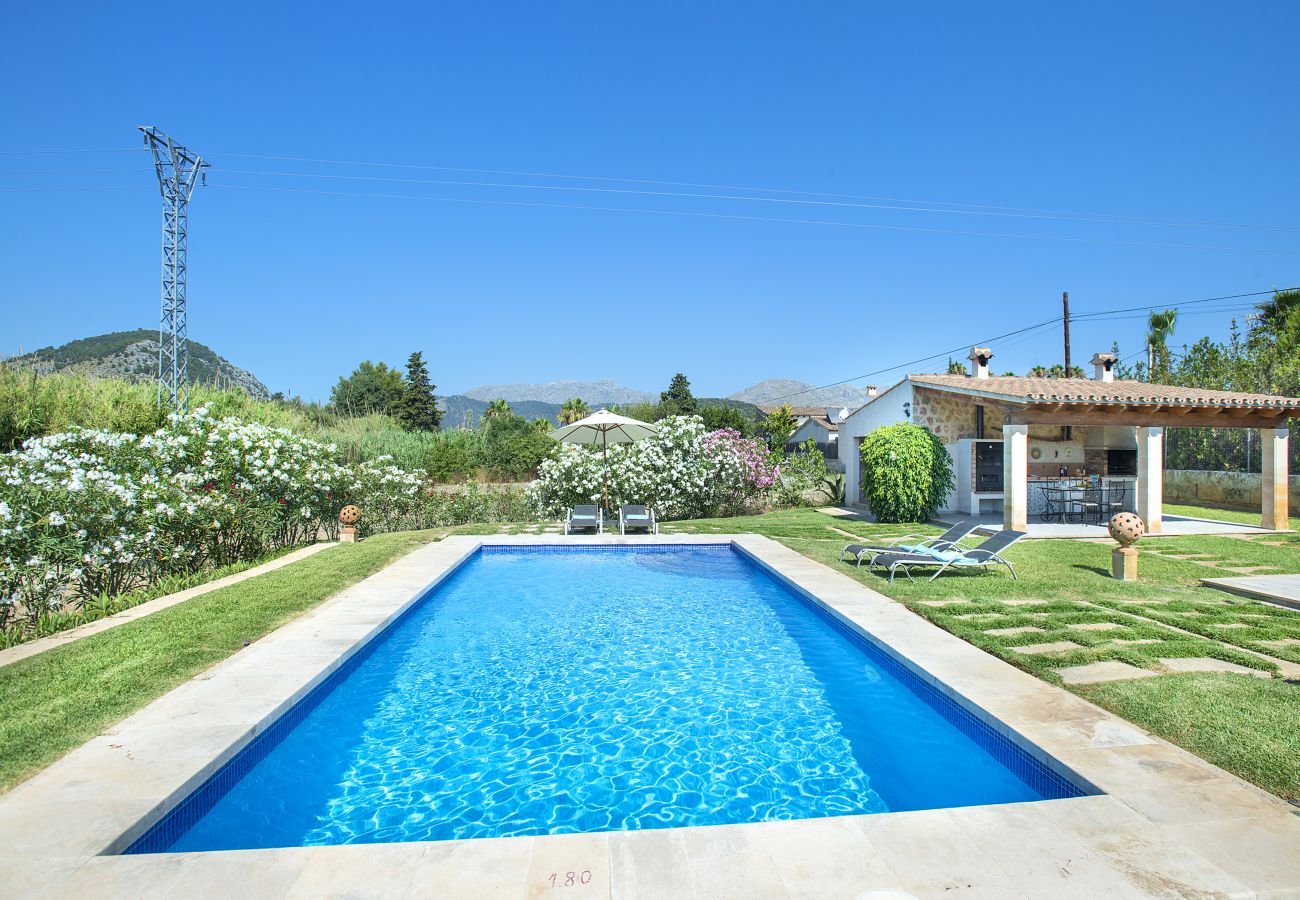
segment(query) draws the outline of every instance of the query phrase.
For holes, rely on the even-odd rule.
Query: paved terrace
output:
[[[1202,518],[1171,515],[1165,515],[1162,520],[1164,528],[1160,534],[1146,536],[1153,538],[1168,536],[1216,535],[1246,534],[1253,535],[1284,533],[1262,527]],[[1032,522],[1027,523],[1027,539],[1065,539],[1094,538],[1110,540],[1107,524]],[[973,518],[980,522],[979,533],[992,534],[1004,528],[1002,514],[970,516],[959,513],[946,513],[934,520],[944,525],[952,525],[958,521]]]
[[[566,898],[854,898],[871,891],[899,891],[916,896],[1109,897],[1300,895],[1300,820],[1279,800],[1088,703],[990,656],[843,575],[761,536],[680,536],[652,538],[452,537],[415,552],[173,691],[0,798],[0,873],[7,897],[362,897],[518,898],[553,894]],[[986,711],[991,725],[1103,793],[1068,800],[728,826],[463,841],[115,856],[285,710],[484,543],[593,543],[733,543],[955,699]],[[550,875],[590,871],[589,883],[552,889]]]

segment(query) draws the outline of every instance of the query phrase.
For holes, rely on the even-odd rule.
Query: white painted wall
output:
[[[786,445],[798,445],[811,438],[818,443],[831,443],[836,441],[836,432],[832,432],[819,422],[810,418],[805,420],[793,434]]]
[[[890,425],[909,420],[909,415],[914,403],[912,383],[904,380],[883,391],[869,402],[851,413],[839,426],[839,454],[846,478],[846,501],[850,504],[860,503],[860,462],[859,449],[861,439],[879,427]]]

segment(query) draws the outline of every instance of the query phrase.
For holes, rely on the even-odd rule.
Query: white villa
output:
[[[1094,378],[1051,379],[989,375],[990,348],[974,347],[968,375],[913,374],[882,391],[838,424],[848,504],[862,503],[859,450],[862,440],[876,428],[901,422],[923,425],[944,442],[955,461],[956,486],[948,498],[945,512],[978,515],[1000,514],[1004,527],[1025,530],[1028,522],[1063,518],[1084,503],[1059,485],[1087,476],[1097,487],[1094,521],[1104,521],[1105,514],[1123,509],[1138,512],[1152,534],[1162,532],[1163,435],[1168,426],[1259,428],[1263,449],[1262,526],[1285,530],[1288,519],[1288,417],[1300,416],[1300,399],[1113,380],[1114,355],[1094,354]]]

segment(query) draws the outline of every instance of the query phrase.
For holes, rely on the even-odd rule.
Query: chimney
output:
[[[1116,355],[1109,353],[1095,353],[1090,361],[1094,367],[1094,380],[1102,382],[1110,382],[1114,380],[1113,366],[1117,360]]]
[[[868,399],[869,398],[874,398],[878,396],[878,389],[876,385],[869,385],[866,389]]]
[[[985,379],[989,377],[989,361],[994,354],[990,348],[972,347],[968,358],[971,363],[971,377],[979,379]]]

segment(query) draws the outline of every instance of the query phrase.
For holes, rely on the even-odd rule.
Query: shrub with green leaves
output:
[[[939,511],[954,483],[952,459],[942,442],[926,429],[907,422],[875,429],[861,444],[861,482],[868,507],[880,522],[927,522]]]

